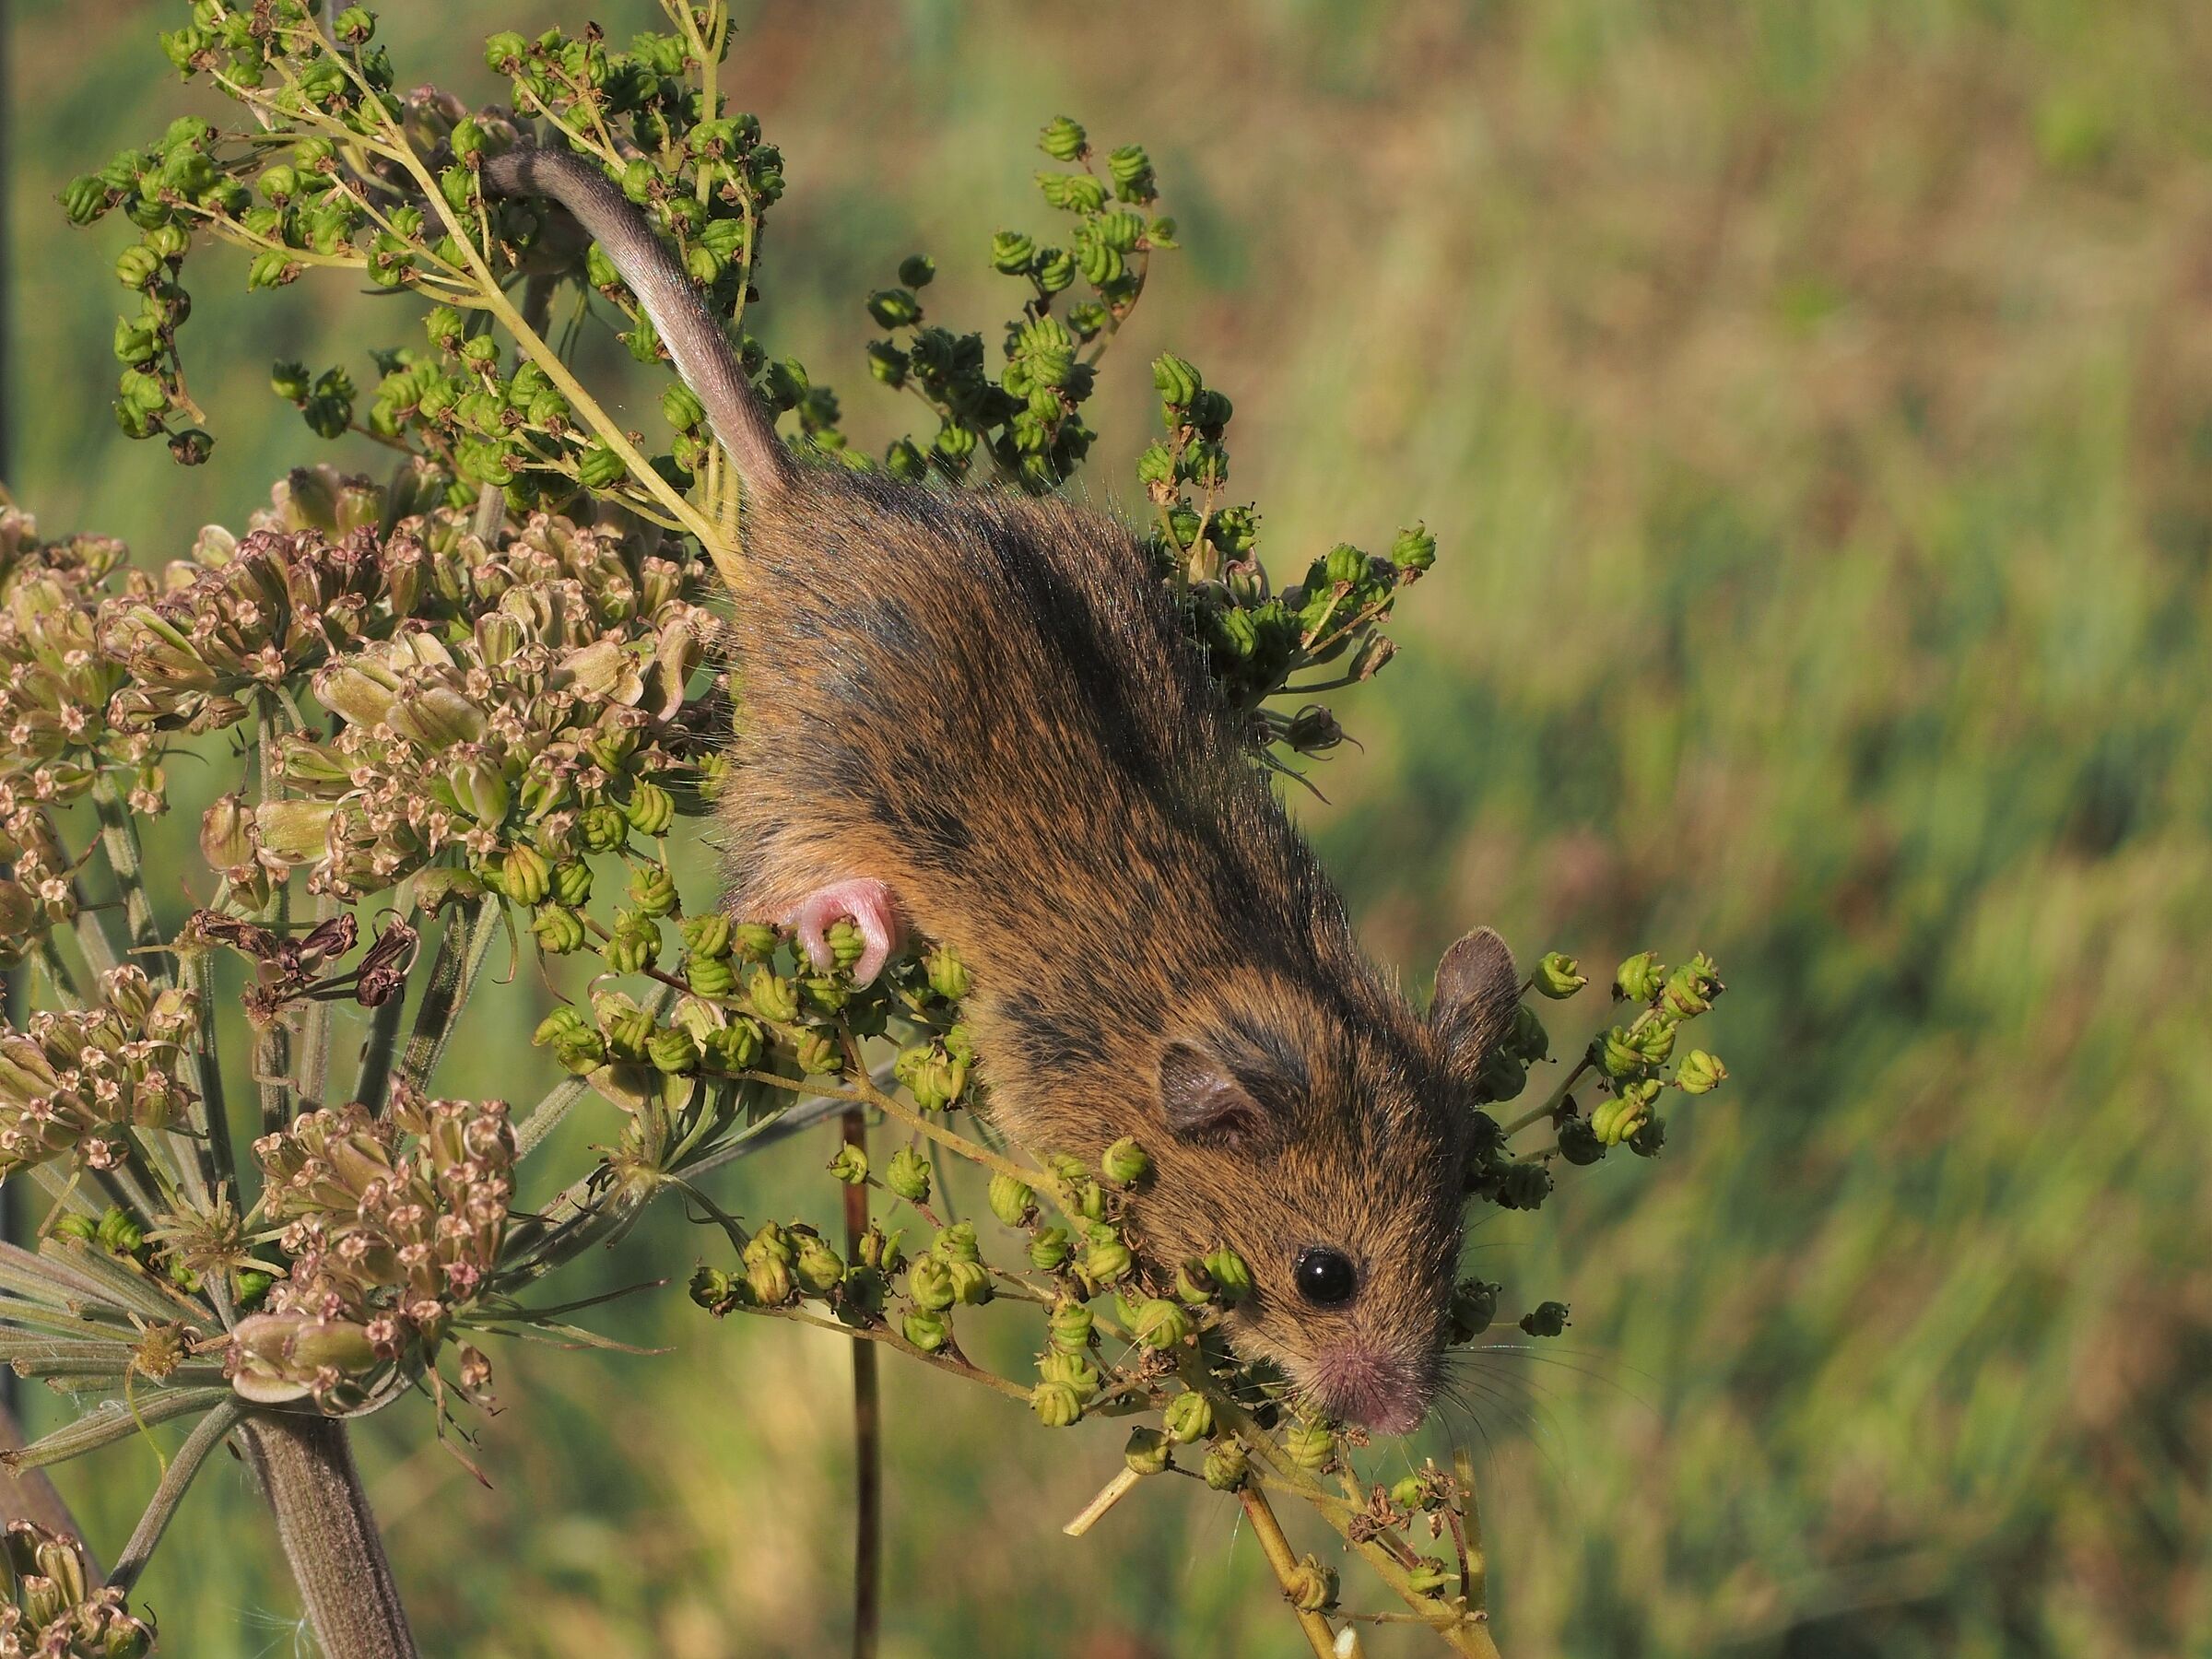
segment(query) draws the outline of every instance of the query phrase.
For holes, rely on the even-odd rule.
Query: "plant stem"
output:
[[[0,1523],[26,1520],[84,1543],[84,1533],[41,1468],[23,1469],[0,1466]],[[0,1449],[20,1451],[27,1443],[12,1414],[0,1406]],[[97,1576],[98,1567],[90,1561],[89,1546],[86,1546],[88,1568]]]
[[[852,1345],[855,1468],[853,1659],[873,1659],[877,1647],[880,1621],[882,1508],[882,1427],[877,1350],[869,1343]],[[865,1186],[847,1186],[843,1202],[848,1260],[855,1256],[868,1224],[869,1194]],[[841,1120],[844,1143],[865,1152],[866,1132],[865,1113],[852,1109]]]
[[[302,1598],[308,1620],[327,1659],[418,1659],[418,1651],[341,1423],[315,1417],[273,1413],[250,1418],[241,1430],[247,1454],[276,1521],[279,1537]]]
[[[128,938],[134,952],[161,944],[160,936],[145,888],[143,864],[136,830],[111,773],[103,770],[96,775],[90,792],[101,830],[101,843],[114,880],[123,897]],[[147,967],[148,975],[159,982],[171,982],[172,975],[165,959],[157,957]]]
[[[496,901],[481,900],[462,909],[448,924],[398,1072],[403,1082],[419,1087],[434,1069],[470,996],[500,927],[500,911]]]
[[[1299,1572],[1299,1562],[1263,1490],[1249,1483],[1239,1493],[1260,1546],[1288,1598]],[[1332,1627],[1324,1614],[1294,1608],[1295,1616],[1318,1659],[1336,1659]]]
[[[198,1423],[169,1464],[162,1479],[107,1582],[127,1593],[142,1571],[206,1457],[226,1440],[243,1417],[243,1406],[228,1399],[213,1407]]]

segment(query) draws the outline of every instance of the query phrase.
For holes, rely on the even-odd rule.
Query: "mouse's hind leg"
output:
[[[814,889],[782,919],[794,927],[799,944],[818,970],[834,966],[833,952],[827,937],[828,928],[841,918],[850,918],[863,935],[864,949],[850,970],[853,982],[864,986],[872,982],[906,935],[906,923],[890,888],[880,880],[855,877]]]

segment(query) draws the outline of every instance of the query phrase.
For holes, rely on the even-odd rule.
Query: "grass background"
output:
[[[981,250],[998,225],[1042,226],[1028,140],[1056,112],[1152,147],[1189,251],[1163,266],[1104,391],[1090,492],[1124,501],[1147,417],[1142,359],[1171,345],[1236,398],[1237,487],[1259,499],[1277,570],[1425,514],[1444,553],[1405,616],[1400,662],[1341,709],[1358,736],[1300,810],[1354,898],[1373,951],[1418,974],[1465,925],[1494,921],[1521,949],[1713,951],[1735,986],[1706,1029],[1739,1081],[1678,1114],[1657,1166],[1616,1159],[1476,1239],[1486,1272],[1573,1304],[1573,1329],[1541,1358],[1501,1347],[1468,1374],[1478,1408],[1425,1434],[1482,1451],[1500,1635],[1508,1654],[2175,1654],[2212,1642],[2212,1050],[2205,1022],[2212,865],[2206,652],[2212,586],[2212,13],[2185,0],[1334,0],[1100,5],[748,6],[728,77],[789,157],[757,326],[845,389],[853,432],[878,447],[904,413],[864,381],[860,298],[915,247],[938,255],[940,315],[996,316]],[[406,1406],[366,1426],[362,1453],[428,1652],[475,1656],[831,1653],[845,1630],[843,1352],[791,1327],[713,1326],[668,1292],[607,1310],[604,1328],[672,1351],[644,1359],[538,1348],[494,1355],[509,1409],[483,1429],[479,1488]],[[204,259],[189,362],[219,438],[213,466],[184,474],[107,419],[113,231],[71,232],[52,200],[63,181],[193,108],[150,42],[177,9],[111,0],[16,0],[7,93],[14,489],[50,528],[112,531],[158,561],[320,447],[263,386],[272,356],[350,363],[413,329],[412,310],[315,286],[248,300],[239,263]],[[1229,1503],[1149,1488],[1079,1545],[1056,1531],[1116,1462],[1117,1430],[1041,1435],[1000,1403],[891,1370],[891,1654],[1287,1655],[1298,1642]],[[143,1585],[176,1654],[283,1653],[303,1639],[244,1477],[218,1468]],[[522,4],[388,9],[401,76],[488,98],[480,35],[587,14]],[[453,1087],[535,1098],[534,998],[518,988],[479,1023]],[[154,1477],[145,1446],[121,1445],[63,1474],[111,1557]],[[684,1273],[705,1240],[664,1214],[579,1284]],[[806,1187],[823,1147],[746,1167],[717,1195],[757,1212]],[[190,814],[156,831],[171,892],[188,866]],[[225,784],[179,767],[185,806]],[[599,14],[618,33],[648,20],[629,0]]]

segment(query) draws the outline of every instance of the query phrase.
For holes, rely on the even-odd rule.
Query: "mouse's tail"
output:
[[[499,194],[544,196],[563,206],[598,244],[634,293],[671,356],[683,381],[700,399],[716,436],[730,454],[745,489],[764,498],[778,494],[792,482],[797,463],[775,432],[772,416],[755,393],[718,320],[703,301],[672,251],[655,233],[647,218],[591,161],[570,152],[523,146],[484,160],[481,176],[487,188]]]

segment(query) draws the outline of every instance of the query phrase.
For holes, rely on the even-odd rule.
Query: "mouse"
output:
[[[952,947],[971,976],[964,1005],[995,1124],[1030,1151],[1088,1157],[1134,1136],[1156,1167],[1135,1217],[1145,1252],[1169,1265],[1229,1246],[1247,1264],[1253,1288],[1227,1316],[1238,1355],[1274,1362],[1318,1411],[1381,1433],[1410,1432],[1427,1416],[1441,1385],[1470,1150],[1481,1126],[1477,1068],[1512,1023],[1522,990],[1511,951],[1492,929],[1471,931],[1445,952],[1425,1012],[1359,947],[1345,901],[1257,766],[1143,541],[1112,512],[1000,487],[953,488],[806,459],[783,442],[723,327],[669,246],[590,158],[524,145],[481,161],[488,192],[548,198],[594,239],[638,299],[739,474],[744,575],[729,618],[736,698],[733,784],[718,804],[733,915],[788,925],[818,966],[830,965],[829,926],[848,918],[865,942],[853,976],[865,983],[915,935]]]

